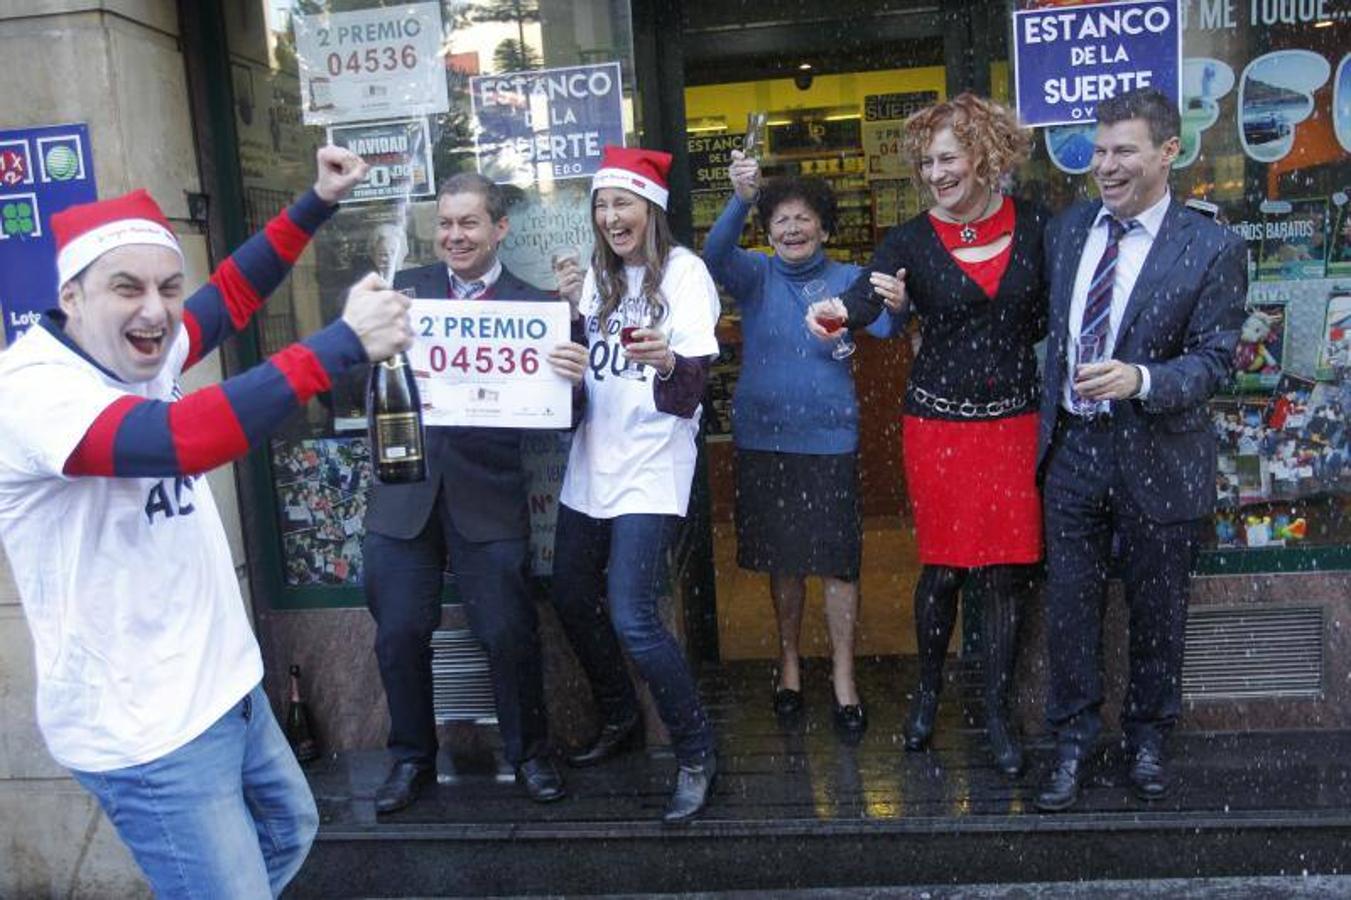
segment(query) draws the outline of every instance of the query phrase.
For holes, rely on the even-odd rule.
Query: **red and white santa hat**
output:
[[[73,206],[52,215],[51,222],[57,249],[58,285],[63,285],[81,272],[102,255],[118,247],[129,245],[149,245],[165,247],[175,251],[182,260],[182,250],[162,210],[145,189],[139,189],[119,197]]]
[[[644,197],[666,210],[669,193],[669,182],[668,177],[673,155],[661,151],[605,145],[600,168],[594,175],[591,189],[592,193],[603,188],[623,188]]]

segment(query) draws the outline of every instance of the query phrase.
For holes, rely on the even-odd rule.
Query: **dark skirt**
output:
[[[859,578],[862,537],[857,495],[857,454],[817,455],[736,449],[735,460],[735,519],[738,543],[737,562],[742,568],[782,575],[821,575],[852,582]]]

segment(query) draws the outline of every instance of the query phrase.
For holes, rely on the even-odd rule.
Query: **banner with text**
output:
[[[709,191],[725,191],[730,189],[727,173],[731,160],[731,151],[741,149],[745,140],[745,133],[712,135],[688,135],[687,140],[688,168],[691,178],[691,190],[696,192]]]
[[[1093,122],[1098,101],[1141,87],[1152,86],[1175,100],[1180,96],[1181,29],[1178,0],[1131,0],[1123,2],[1029,10],[1014,12],[1014,62],[1019,116],[1026,125],[1033,126]]]
[[[911,174],[909,162],[903,158],[901,143],[904,121],[919,110],[936,102],[938,98],[937,91],[913,91],[872,95],[866,95],[863,108],[862,143],[866,158],[866,175],[869,181],[908,178]]]
[[[419,384],[426,426],[469,426],[523,428],[568,428],[571,424],[571,383],[554,373],[546,358],[555,346],[570,339],[570,307],[564,302],[415,299],[410,310],[416,340],[408,355]]]
[[[51,215],[73,205],[94,201],[97,197],[87,125],[75,124],[0,131],[0,309],[3,313],[6,342],[10,343],[37,321],[43,311],[56,306],[58,289],[55,260],[55,245],[49,226]]]
[[[439,3],[423,2],[356,11],[295,16],[296,47],[301,77],[303,121],[309,126],[404,116],[417,116],[448,112],[449,106],[445,67],[441,57],[442,23]]]
[[[590,177],[599,169],[603,146],[624,144],[623,97],[619,63],[606,63],[471,77],[471,100],[476,121],[476,147],[479,172],[496,182],[524,184]]]

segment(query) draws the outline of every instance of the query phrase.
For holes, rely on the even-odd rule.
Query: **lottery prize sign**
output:
[[[413,117],[447,112],[449,108],[446,74],[440,54],[442,22],[439,2],[423,2],[345,12],[296,16],[294,20],[301,81],[303,121],[310,126],[395,117]]]
[[[554,347],[570,339],[570,306],[566,303],[487,300],[415,299],[410,307],[416,342],[408,354],[422,395],[425,426],[465,426],[557,429],[571,426],[572,383],[554,373],[546,358]]]

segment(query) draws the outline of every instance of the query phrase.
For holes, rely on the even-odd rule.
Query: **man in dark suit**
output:
[[[475,636],[486,648],[505,755],[530,798],[544,803],[564,797],[562,778],[549,755],[537,619],[525,572],[529,531],[527,480],[521,461],[521,430],[500,428],[430,427],[426,434],[427,480],[416,484],[372,484],[365,521],[365,594],[377,626],[376,651],[391,718],[388,746],[394,765],[376,797],[377,812],[391,812],[412,803],[421,787],[435,780],[436,741],[430,640],[441,619],[442,572],[449,566]],[[442,262],[397,273],[393,286],[411,289],[418,298],[549,300],[557,299],[517,278],[500,264],[496,250],[509,229],[504,192],[478,174],[460,174],[447,179],[438,194],[436,244]],[[547,357],[554,370],[578,386],[585,370],[586,350],[580,344],[564,343]],[[569,271],[569,280],[580,284],[580,271]]]
[[[1043,485],[1048,568],[1046,602],[1050,686],[1046,716],[1057,740],[1057,761],[1035,804],[1043,811],[1067,810],[1077,799],[1085,761],[1101,729],[1102,686],[1100,636],[1105,583],[1115,546],[1129,608],[1131,678],[1121,723],[1133,758],[1129,776],[1139,797],[1157,800],[1167,791],[1162,741],[1180,711],[1184,631],[1190,571],[1202,521],[1214,509],[1216,445],[1205,403],[1227,375],[1241,324],[1247,285],[1245,246],[1234,234],[1171,198],[1167,175],[1179,149],[1180,119],[1174,102],[1148,87],[1100,103],[1092,171],[1102,201],[1077,204],[1049,224],[1045,243],[1050,299],[1050,320],[1038,463]]]

